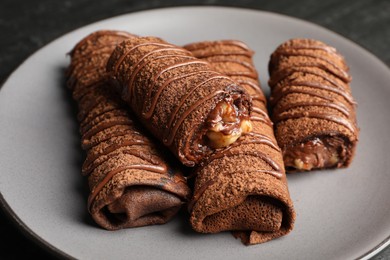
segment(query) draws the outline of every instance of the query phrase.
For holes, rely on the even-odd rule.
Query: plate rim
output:
[[[360,45],[347,37],[314,22],[285,14],[275,12],[239,6],[199,5],[185,5],[181,6],[175,6],[157,7],[140,10],[132,11],[94,21],[71,30],[51,40],[44,45],[40,47],[30,54],[15,68],[5,78],[0,84],[0,95],[3,87],[22,66],[35,55],[48,46],[69,36],[80,30],[84,29],[97,23],[103,23],[113,19],[121,18],[137,14],[153,12],[186,9],[212,9],[220,11],[225,9],[243,11],[263,14],[308,24],[314,27],[316,27],[328,33],[336,35],[355,47],[359,49],[390,72],[390,67],[369,50],[365,47]],[[28,239],[37,245],[47,253],[53,256],[65,259],[76,259],[62,250],[54,246],[48,241],[39,236],[36,232],[32,231],[19,217],[5,199],[0,189],[0,210],[6,214],[4,214],[21,233]],[[371,258],[380,252],[390,244],[390,234],[378,244],[355,259],[363,260]]]
[[[76,259],[65,252],[54,246],[48,241],[39,236],[36,232],[32,231],[19,217],[12,209],[5,199],[0,190],[0,208],[5,214],[7,218],[17,230],[29,240],[33,242],[34,244],[38,246],[50,255],[58,258],[59,257],[63,259]]]

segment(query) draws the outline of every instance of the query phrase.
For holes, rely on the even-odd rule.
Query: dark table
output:
[[[54,39],[74,29],[102,19],[126,13],[161,7],[199,5],[214,5],[235,6],[270,11],[300,18],[323,26],[340,34],[366,48],[389,66],[390,62],[390,0],[335,0],[321,1],[299,0],[292,1],[284,0],[247,0],[243,1],[221,0],[204,0],[200,1],[182,0],[157,0],[153,1],[129,0],[113,0],[109,1],[99,0],[65,0],[61,1],[45,0],[0,0],[0,84],[4,82],[14,69],[31,54]],[[8,217],[6,213],[0,210],[0,259],[15,259],[38,258],[42,259],[55,258],[52,254],[27,238]],[[390,259],[390,245],[372,259]]]

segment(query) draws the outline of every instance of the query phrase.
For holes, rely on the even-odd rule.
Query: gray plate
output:
[[[389,154],[390,150],[390,121],[388,113],[390,109],[390,70],[375,57],[357,45],[332,32],[307,22],[279,15],[264,12],[230,8],[202,7],[186,7],[147,11],[120,16],[90,25],[70,33],[54,41],[34,54],[19,67],[4,84],[0,93],[0,158],[1,172],[0,179],[1,203],[23,228],[37,240],[59,253],[82,259],[256,259],[338,259],[367,258],[390,243],[390,176]],[[297,210],[296,227],[290,235],[261,245],[246,247],[228,233],[209,235],[194,234],[182,214],[167,225],[146,227],[109,232],[96,227],[90,219],[86,210],[85,180],[80,174],[82,155],[79,146],[78,127],[64,83],[64,69],[69,61],[65,54],[83,37],[97,29],[115,29],[126,30],[139,35],[156,35],[178,45],[195,41],[219,39],[241,39],[256,51],[255,59],[264,90],[269,91],[266,82],[268,78],[266,67],[270,53],[282,42],[292,37],[306,37],[318,39],[336,47],[345,57],[351,68],[353,93],[358,102],[358,123],[362,130],[354,163],[347,169],[288,175],[290,191]]]

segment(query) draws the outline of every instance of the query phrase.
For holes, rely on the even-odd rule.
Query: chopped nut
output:
[[[294,163],[295,168],[299,169],[303,169],[303,161],[300,159],[296,159],[295,158]]]
[[[210,146],[213,148],[221,148],[226,147],[233,143],[241,136],[241,132],[236,132],[232,134],[228,135],[223,134],[222,132],[208,131],[207,134],[206,134],[210,141]]]
[[[250,120],[246,119],[247,116],[239,114],[237,107],[233,104],[232,100],[224,100],[218,103],[218,104],[209,116],[208,123],[208,130],[206,133],[209,143],[212,148],[221,148],[226,147],[235,142],[242,134],[250,132],[252,129],[252,125]]]
[[[313,169],[322,168],[338,167],[338,165],[342,160],[342,156],[339,151],[342,144],[339,140],[333,137],[334,138],[326,138],[322,139],[318,138],[313,139],[304,143],[301,143],[291,148],[286,152],[284,154],[284,162],[287,167],[292,167],[298,170],[309,170]]]
[[[332,153],[332,155],[330,159],[329,160],[329,164],[331,165],[335,165],[339,162],[339,158],[337,153]]]
[[[313,167],[313,165],[309,163],[304,162],[300,159],[298,158],[294,160],[295,168],[299,170],[311,170]]]
[[[242,132],[242,134],[251,132],[253,129],[253,128],[252,124],[250,120],[242,120],[241,123],[240,127]]]

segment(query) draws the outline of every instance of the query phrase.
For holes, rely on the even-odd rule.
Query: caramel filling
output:
[[[217,104],[214,110],[211,112],[207,121],[208,125],[206,134],[208,145],[213,148],[221,148],[226,147],[233,143],[242,135],[251,131],[252,131],[252,125],[249,119],[249,115],[245,114],[234,104],[233,100],[227,100],[225,99]]]
[[[346,150],[347,148],[344,140],[338,137],[331,137],[330,136],[319,138],[317,137],[306,142],[298,144],[292,147],[290,147],[283,152],[284,161],[287,171],[292,171],[296,170],[301,171],[306,171],[318,168],[328,168],[339,167],[343,165],[346,155]]]

